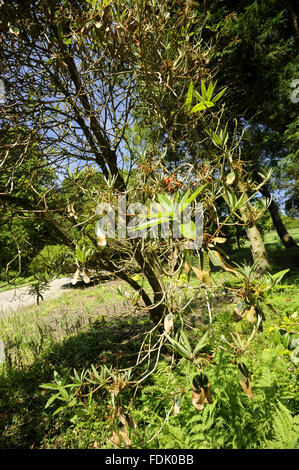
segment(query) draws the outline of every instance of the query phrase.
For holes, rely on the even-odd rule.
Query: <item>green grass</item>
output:
[[[213,321],[213,336],[200,354],[202,367],[211,385],[212,403],[199,412],[192,404],[192,379],[198,372],[198,366],[177,355],[171,356],[170,350],[163,346],[156,369],[135,390],[131,382],[155,367],[155,353],[133,370],[130,380],[126,378],[126,370],[134,366],[140,347],[153,348],[159,337],[158,332],[144,335],[153,328],[147,314],[134,311],[130,302],[107,284],[74,290],[39,306],[24,308],[0,322],[0,336],[5,344],[6,360],[0,367],[0,448],[117,448],[112,433],[125,429],[119,418],[120,409],[125,411],[127,422],[134,421],[134,426],[127,429],[132,448],[267,448],[295,446],[298,408],[298,369],[291,360],[292,350],[285,347],[277,336],[279,330],[298,334],[299,303],[298,292],[298,267],[296,250],[284,250],[271,234],[266,240],[273,272],[290,268],[283,280],[267,297],[274,308],[266,307],[263,331],[255,335],[244,353],[236,350],[233,356],[222,337],[233,344],[232,333],[237,333],[243,342],[250,334],[253,326],[245,319],[237,323],[233,322],[233,311],[238,301],[233,290],[240,282],[230,274],[214,269],[212,273],[213,285],[210,301]],[[205,297],[198,280],[192,277],[190,285],[199,288],[191,300],[190,289],[177,288],[177,297],[182,306],[188,304],[175,324],[176,329],[183,321],[192,349],[209,327],[209,316]],[[253,397],[249,398],[240,386],[236,362],[244,362],[250,371]],[[248,247],[231,254],[232,259],[239,263],[251,259]],[[113,282],[112,287],[122,286],[129,294],[132,290],[122,283]],[[52,384],[53,390],[40,387],[44,383]],[[97,377],[104,371],[107,376],[103,382]],[[120,447],[128,447],[120,437]],[[179,409],[174,415],[174,405]]]

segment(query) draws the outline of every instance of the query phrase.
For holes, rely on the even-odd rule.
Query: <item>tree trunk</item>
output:
[[[269,207],[269,211],[271,215],[273,223],[280,238],[282,242],[286,248],[297,247],[295,240],[291,237],[286,228],[282,220],[276,203],[272,199]],[[267,186],[263,186],[260,190],[261,194],[265,197],[270,199],[271,195]]]
[[[259,263],[259,272],[262,273],[271,268],[268,260],[264,243],[260,230],[258,228],[254,218],[251,217],[252,211],[251,206],[249,202],[240,208],[240,213],[244,223],[246,232],[248,238],[250,243],[253,261]],[[239,190],[243,190],[239,183]]]

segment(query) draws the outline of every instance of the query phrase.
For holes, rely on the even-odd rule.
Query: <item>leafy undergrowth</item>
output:
[[[258,448],[298,448],[298,359],[295,353],[298,334],[299,301],[296,297],[298,269],[292,268],[267,297],[273,308],[267,308],[263,327],[242,350],[253,326],[245,317],[236,323],[234,319],[235,291],[239,281],[229,274],[215,271],[211,297],[213,331],[210,335],[210,320],[204,294],[199,288],[196,298],[190,299],[189,292],[179,285],[178,295],[183,298],[186,306],[173,328],[178,331],[182,322],[191,350],[195,348],[207,332],[195,360],[189,360],[164,344],[159,343],[162,335],[152,325],[145,313],[133,311],[129,303],[107,284],[73,292],[35,308],[27,308],[0,322],[0,336],[5,344],[6,362],[0,366],[0,448],[154,448],[158,449],[179,448],[253,449]],[[193,277],[189,285],[196,285],[196,281]]]

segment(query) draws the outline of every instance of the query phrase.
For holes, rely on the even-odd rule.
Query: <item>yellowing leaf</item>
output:
[[[236,173],[232,172],[228,174],[226,179],[226,183],[229,185],[233,184],[233,183],[235,180],[235,174]]]
[[[225,243],[227,239],[223,237],[215,237],[214,239],[213,237],[213,242],[218,243]]]

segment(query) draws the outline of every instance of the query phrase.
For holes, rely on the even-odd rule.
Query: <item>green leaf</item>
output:
[[[209,99],[207,97],[207,93],[205,85],[202,79],[201,81],[201,94],[204,100],[205,100]]]
[[[60,392],[62,397],[63,397],[65,401],[68,401],[69,399],[69,395],[64,387],[59,387],[59,392]]]
[[[283,270],[276,273],[272,275],[272,279],[276,282],[274,283],[279,283],[280,281],[287,272],[289,272],[289,269],[285,269],[287,270]]]
[[[76,256],[79,262],[84,263],[84,260],[85,258],[83,253],[77,244],[76,249]]]
[[[185,107],[186,111],[190,111],[191,106],[192,102],[193,94],[193,81],[191,81],[189,86],[186,100],[185,105]]]
[[[59,390],[59,385],[51,383],[43,383],[45,384],[41,384],[40,387],[45,389],[52,390]]]
[[[49,407],[59,396],[59,394],[55,394],[57,395],[52,395],[47,402],[45,406],[45,409]]]
[[[193,360],[192,354],[183,346],[175,340],[172,338],[164,331],[164,334],[168,340],[171,344],[173,348],[179,354],[183,357],[191,360],[192,358]]]
[[[173,210],[173,204],[172,202],[166,195],[162,194],[158,194],[158,199],[161,205],[167,210]]]
[[[190,192],[188,189],[185,194],[183,196],[179,203],[178,208],[178,210],[181,214],[182,210],[186,207],[186,202],[190,194]]]
[[[189,222],[184,224],[183,223],[179,225],[179,228],[182,235],[186,238],[191,239],[195,239],[196,235],[196,227],[194,222],[192,221]]]
[[[155,219],[149,220],[149,221],[134,228],[135,231],[141,230],[145,228],[149,228],[159,224],[161,224],[165,222],[169,221],[169,217],[160,217]]]
[[[54,416],[64,410],[65,410],[66,407],[64,406],[62,406],[58,408],[54,411],[53,416]]]
[[[205,102],[198,103],[192,108],[190,112],[192,113],[205,110],[206,109],[214,106],[214,103],[213,103],[209,101],[203,101]]]
[[[227,87],[225,88],[215,96],[214,95],[213,101],[214,103],[218,101],[220,99],[227,89]]]
[[[212,82],[210,82],[207,90],[207,100],[210,101],[211,101],[211,100],[213,93],[214,88]]]
[[[190,204],[200,193],[207,185],[208,184],[205,184],[201,186],[186,200],[186,204]]]
[[[183,345],[190,354],[192,354],[191,351],[191,346],[187,336],[185,332],[183,331],[181,331],[180,336],[180,342],[184,344]]]
[[[196,346],[193,352],[193,355],[196,355],[201,349],[205,347],[208,342],[207,340],[208,336],[208,334],[210,333],[206,332]]]

